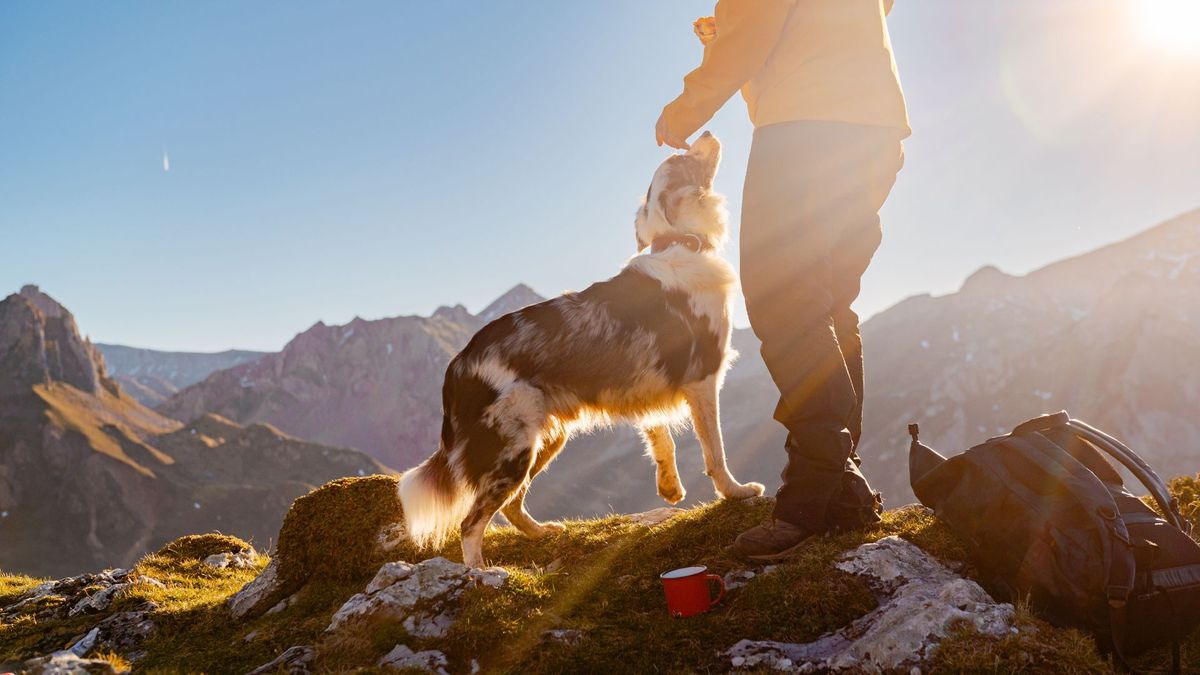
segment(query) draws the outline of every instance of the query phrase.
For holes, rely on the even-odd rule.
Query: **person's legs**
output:
[[[774,517],[810,533],[825,531],[829,505],[842,491],[844,473],[858,473],[851,458],[861,427],[862,365],[857,316],[850,310],[861,276],[879,242],[878,210],[887,191],[881,189],[881,168],[890,166],[889,189],[898,167],[900,141],[887,129],[821,122],[797,122],[766,127],[756,131],[744,189],[741,241],[743,286],[752,327],[762,342],[762,356],[781,394],[774,416],[788,429],[787,458]]]

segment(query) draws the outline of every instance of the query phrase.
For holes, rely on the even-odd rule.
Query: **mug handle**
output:
[[[724,580],[720,575],[712,574],[707,574],[706,577],[708,581],[716,581],[719,586],[719,592],[716,598],[711,601],[711,605],[716,605],[720,603],[726,592],[726,588]]]

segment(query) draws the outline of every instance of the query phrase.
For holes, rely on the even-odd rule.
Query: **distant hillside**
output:
[[[144,407],[107,376],[103,355],[79,333],[72,314],[36,287],[28,286],[0,302],[0,542],[0,569],[43,575],[63,575],[113,565],[126,565],[164,542],[187,532],[217,529],[265,543],[273,536],[292,499],[335,477],[390,472],[382,464],[354,450],[328,447],[292,438],[266,425],[242,426],[216,416],[204,416],[185,426]]]
[[[389,465],[407,467],[421,460],[434,449],[441,421],[440,394],[445,367],[475,331],[495,317],[543,299],[528,287],[518,284],[475,316],[460,305],[440,308],[429,317],[409,316],[369,321],[357,318],[344,326],[329,326],[321,321],[291,340],[280,353],[212,374],[206,380],[180,391],[157,410],[180,421],[211,412],[242,423],[267,422],[290,434],[315,441],[359,448]]]
[[[100,343],[95,343],[108,365],[108,375],[118,381],[126,391],[144,405],[152,407],[159,405],[181,389],[201,381],[213,372],[254,361],[263,356],[266,352],[234,350],[212,353],[171,352]]]

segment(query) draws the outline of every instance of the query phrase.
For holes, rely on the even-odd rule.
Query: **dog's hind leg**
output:
[[[648,453],[656,463],[656,474],[657,492],[666,501],[671,504],[675,504],[683,500],[685,496],[685,490],[680,480],[676,462],[676,447],[668,426],[653,426],[640,429]]]
[[[724,498],[746,498],[762,495],[765,486],[758,483],[741,484],[732,476],[727,467],[719,419],[718,390],[716,379],[711,377],[685,389],[685,397],[691,410],[694,430],[703,452],[707,474],[712,480],[717,493]]]
[[[566,434],[556,433],[552,436],[544,437],[526,482],[502,509],[502,513],[511,524],[528,537],[536,539],[564,531],[565,526],[557,522],[540,522],[533,518],[525,508],[524,501],[531,482],[545,467],[562,448],[566,441]]]
[[[533,446],[525,443],[524,447],[507,447],[497,465],[479,480],[474,501],[461,526],[464,564],[470,567],[480,568],[484,566],[482,547],[484,534],[488,525],[498,510],[513,498],[527,479],[533,458]]]

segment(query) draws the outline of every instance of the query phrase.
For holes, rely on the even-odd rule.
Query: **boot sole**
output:
[[[776,561],[789,559],[799,555],[804,547],[809,544],[816,535],[810,537],[789,548],[777,553],[752,555],[744,555],[745,559],[760,561]]]

